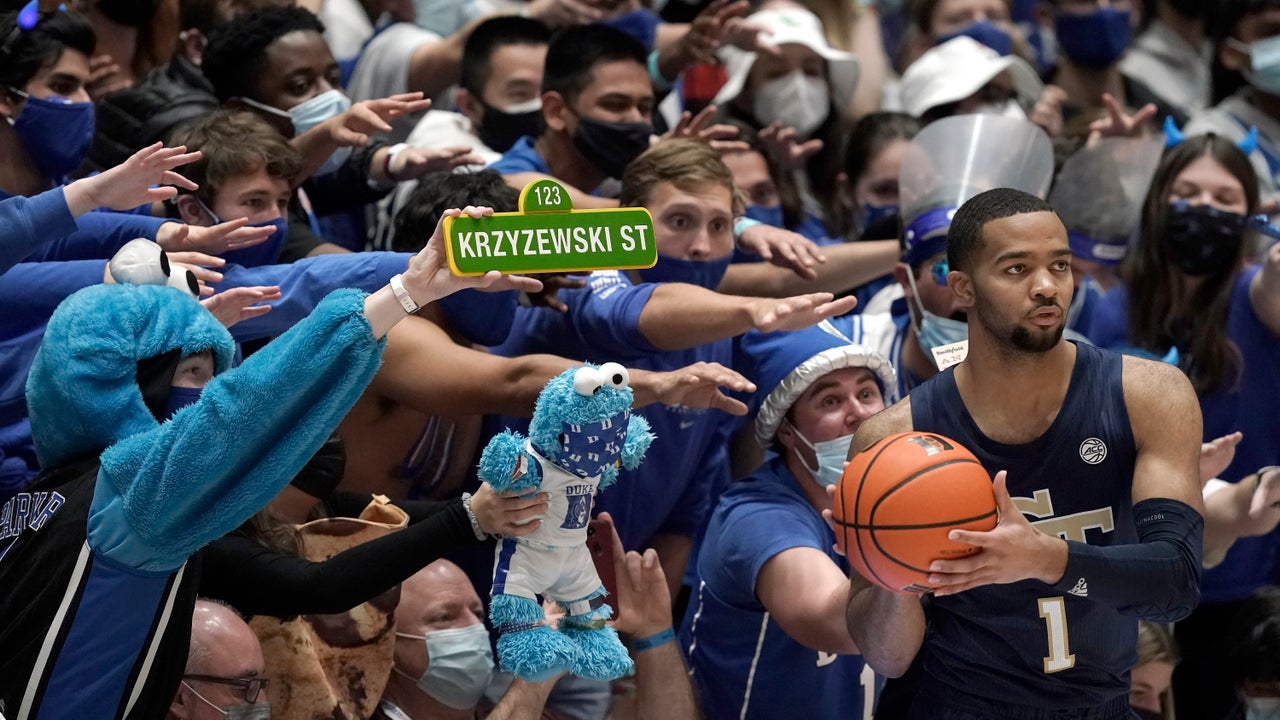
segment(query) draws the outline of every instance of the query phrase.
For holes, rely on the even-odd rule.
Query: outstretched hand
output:
[[[269,239],[275,230],[274,226],[248,226],[248,218],[239,218],[208,226],[191,225],[179,222],[167,222],[161,225],[156,235],[156,241],[166,252],[195,252],[215,255],[260,244]]]
[[[403,115],[428,109],[431,103],[430,99],[424,99],[422,92],[412,92],[354,103],[350,109],[331,119],[324,122],[321,126],[328,134],[332,142],[340,146],[350,146],[361,147],[368,144],[370,134],[389,132],[391,128],[390,121]]]
[[[980,552],[961,559],[932,561],[928,583],[938,586],[934,594],[940,596],[951,595],[988,584],[1006,584],[1027,579],[1038,579],[1050,584],[1058,582],[1065,571],[1067,559],[1067,547],[1065,541],[1047,536],[1036,529],[1013,503],[1006,486],[1006,471],[999,471],[992,483],[999,519],[995,529],[981,532],[952,529],[948,536],[950,540],[979,547]]]
[[[825,319],[849,313],[856,305],[857,299],[851,296],[833,300],[833,293],[819,292],[779,299],[761,298],[752,301],[751,310],[755,328],[763,332],[804,329]]]
[[[223,326],[229,328],[241,321],[266,314],[271,310],[270,306],[257,304],[280,299],[282,295],[279,286],[254,286],[232,288],[202,299],[201,304],[214,315]]]
[[[752,392],[757,388],[746,377],[717,363],[699,362],[673,371],[652,373],[652,391],[657,401],[665,405],[677,405],[697,409],[716,409],[735,415],[742,416],[747,414],[749,408],[743,403],[722,393],[722,387],[738,392]],[[639,381],[638,374],[633,370],[632,385],[638,389]]]
[[[75,181],[67,185],[64,192],[68,206],[74,217],[98,207],[104,207],[116,210],[128,210],[147,203],[162,201],[174,197],[180,188],[193,191],[199,186],[173,170],[177,167],[198,160],[202,156],[199,151],[188,153],[185,146],[167,148],[158,142],[133,154],[121,164],[96,175]]]
[[[1150,102],[1131,115],[1126,113],[1114,96],[1104,92],[1102,99],[1108,113],[1108,117],[1092,122],[1089,127],[1090,132],[1087,142],[1088,147],[1094,145],[1103,138],[1112,137],[1141,137],[1146,133],[1147,123],[1157,114],[1157,107]]]
[[[548,511],[550,494],[544,492],[522,496],[515,493],[497,494],[488,483],[482,483],[471,499],[471,508],[483,532],[493,535],[516,536],[528,535],[538,529],[542,523],[541,516]]]
[[[676,125],[661,137],[662,140],[679,139],[691,139],[706,143],[719,153],[742,152],[750,149],[749,144],[738,139],[739,129],[733,125],[721,123],[711,123],[717,109],[715,105],[710,105],[694,115],[687,111],[682,113]]]
[[[1234,459],[1235,449],[1244,436],[1238,431],[1202,444],[1199,462],[1199,472],[1202,485],[1212,479],[1220,476],[1230,465]]]
[[[743,250],[758,255],[767,262],[793,271],[799,277],[812,280],[818,277],[813,265],[826,262],[826,256],[817,244],[801,235],[792,231],[763,224],[748,227],[738,239],[738,245]]]

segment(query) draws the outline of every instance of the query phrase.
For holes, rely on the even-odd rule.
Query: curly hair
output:
[[[233,97],[252,97],[255,80],[265,64],[267,48],[278,39],[292,32],[313,31],[323,35],[324,25],[315,15],[304,9],[295,7],[267,7],[237,16],[235,21],[218,25],[211,31],[203,56],[201,68],[221,102]]]

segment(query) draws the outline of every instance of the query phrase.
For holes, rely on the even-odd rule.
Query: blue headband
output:
[[[1177,126],[1172,116],[1166,116],[1163,128],[1166,137],[1165,148],[1171,148],[1183,142],[1187,138]],[[1245,155],[1250,155],[1257,149],[1259,140],[1259,132],[1256,126],[1252,126],[1245,137],[1235,144]]]

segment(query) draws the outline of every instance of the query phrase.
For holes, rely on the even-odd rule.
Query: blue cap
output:
[[[902,260],[910,266],[915,267],[935,256],[946,251],[947,232],[957,208],[953,206],[943,206],[928,210],[915,217],[905,226],[903,235],[904,245]]]
[[[752,330],[741,337],[735,362],[743,371],[759,388],[757,396],[764,395],[757,413],[755,430],[757,439],[763,447],[769,447],[783,418],[799,396],[818,379],[836,370],[851,367],[865,367],[872,371],[884,392],[896,386],[896,375],[889,361],[877,352],[863,345],[849,343],[846,339],[817,325],[802,330],[765,333]]]
[[[1096,239],[1086,234],[1073,231],[1068,231],[1069,244],[1072,254],[1076,257],[1106,265],[1116,265],[1123,261],[1128,253],[1128,245],[1127,241],[1110,242]]]

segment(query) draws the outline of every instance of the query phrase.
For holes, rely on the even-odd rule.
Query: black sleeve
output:
[[[377,150],[389,144],[384,140],[372,140],[366,147],[354,148],[346,162],[335,171],[323,176],[309,178],[302,184],[317,215],[322,216],[359,207],[376,202],[386,196],[392,188],[378,189],[371,188],[368,183],[369,176],[368,169],[369,162]]]
[[[216,540],[201,551],[203,566],[199,592],[201,596],[222,600],[248,615],[264,615],[287,618],[302,614],[333,613],[343,612],[386,591],[458,546],[477,542],[460,500],[454,500],[440,511],[406,528],[346,550],[323,562],[313,562],[266,548],[244,535],[233,533]]]
[[[304,258],[312,251],[326,241],[311,230],[310,223],[295,194],[289,205],[289,218],[288,231],[285,243],[278,260],[279,264],[288,264]]]

